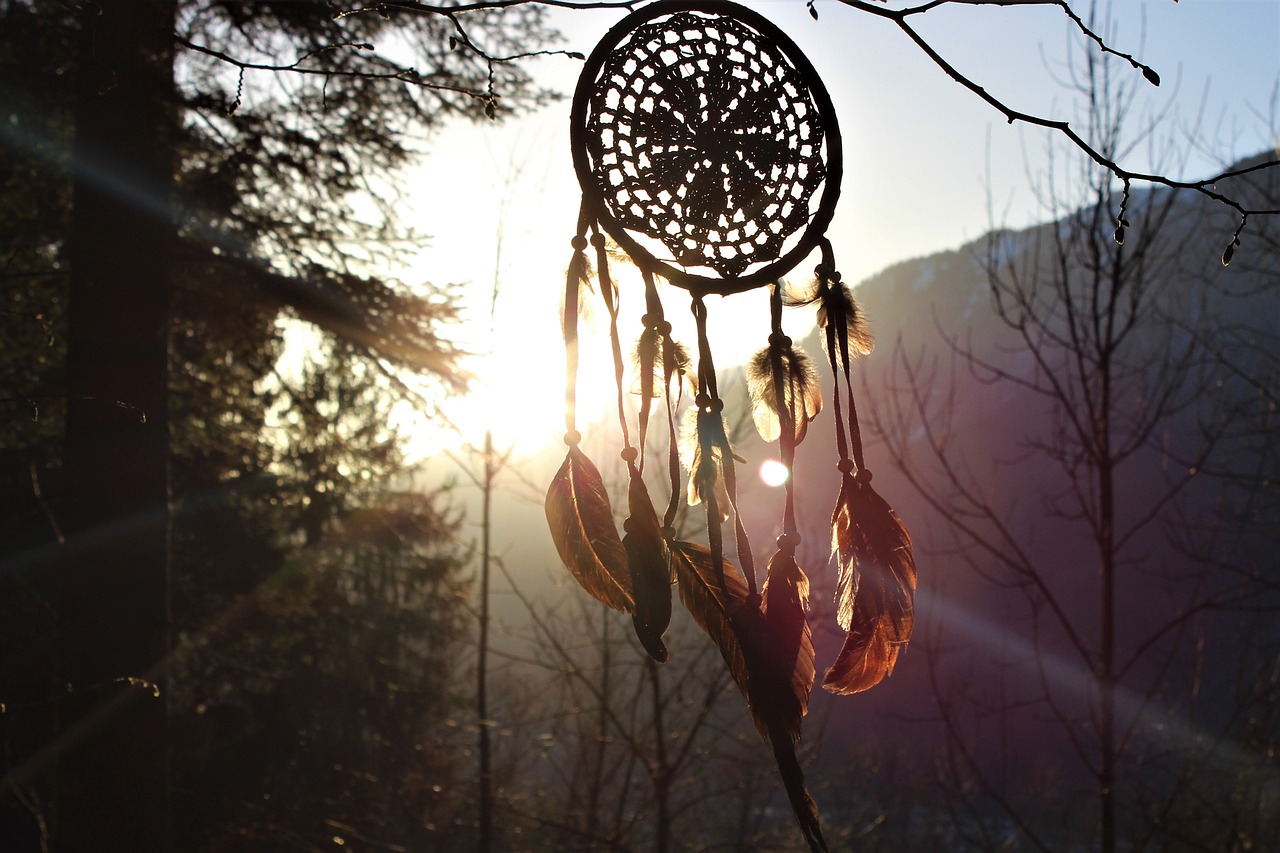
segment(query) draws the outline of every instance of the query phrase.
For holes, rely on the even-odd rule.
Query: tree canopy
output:
[[[192,2],[12,3],[0,3],[0,105],[6,155],[0,183],[4,305],[3,420],[5,711],[6,839],[58,849],[202,849],[244,832],[260,843],[321,829],[323,816],[413,846],[426,844],[424,816],[445,803],[402,751],[416,741],[423,756],[440,746],[420,733],[450,707],[447,679],[463,603],[455,519],[436,498],[397,494],[403,461],[387,421],[386,389],[402,369],[433,377],[441,395],[462,387],[457,352],[443,328],[455,314],[444,289],[389,278],[394,259],[421,239],[397,219],[397,174],[445,120],[500,118],[543,99],[519,65],[454,45],[456,26],[438,17],[394,23],[377,14],[337,18],[333,4]],[[509,15],[468,15],[468,36],[505,55],[552,38],[531,7]],[[299,793],[297,812],[263,821],[243,809],[257,798],[319,780],[316,761],[352,768],[326,782],[323,812]],[[291,371],[279,364],[288,317],[308,322],[324,362]],[[305,650],[314,663],[302,694],[277,665]],[[391,42],[405,65],[371,54],[372,39]],[[215,778],[224,797],[202,803],[195,792]],[[397,760],[361,759],[374,743]],[[361,670],[374,692],[344,680]],[[390,709],[385,683],[404,684]],[[393,806],[409,821],[375,814]],[[247,65],[293,66],[289,74]]]

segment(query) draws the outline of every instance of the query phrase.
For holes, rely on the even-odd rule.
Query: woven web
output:
[[[822,151],[823,133],[819,111],[803,78],[777,45],[735,19],[684,12],[642,25],[625,36],[605,61],[590,100],[585,130],[595,188],[613,218],[625,229],[659,241],[682,267],[708,267],[727,279],[782,256],[788,238],[803,230],[812,214],[811,203],[826,174]]]

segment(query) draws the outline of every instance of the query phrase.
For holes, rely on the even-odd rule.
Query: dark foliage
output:
[[[445,292],[380,277],[400,253],[418,241],[397,219],[393,176],[439,123],[454,117],[487,119],[538,101],[519,66],[455,47],[455,23],[427,15],[391,22],[376,13],[338,18],[331,3],[177,2],[175,76],[160,108],[171,116],[173,237],[168,306],[168,606],[170,653],[165,672],[120,671],[117,684],[64,684],[58,663],[60,562],[69,542],[91,554],[94,543],[69,535],[64,517],[70,240],[77,84],[111,90],[116,70],[83,51],[82,26],[97,26],[96,5],[5,1],[0,12],[0,270],[4,299],[0,307],[0,553],[0,775],[8,780],[0,804],[0,837],[6,850],[34,850],[56,838],[72,810],[60,811],[49,758],[66,695],[89,706],[110,687],[149,696],[153,678],[174,730],[155,733],[154,748],[171,762],[171,822],[175,849],[268,849],[347,836],[415,849],[433,848],[457,818],[450,781],[457,774],[444,720],[458,702],[450,683],[466,612],[455,520],[440,498],[396,492],[403,461],[388,422],[387,392],[403,370],[431,377],[440,396],[462,385],[457,354],[441,328],[455,316]],[[516,54],[549,38],[535,9],[467,17],[465,31],[496,55]],[[282,367],[287,327],[319,356],[304,367]],[[127,417],[144,418],[125,401],[103,400]],[[108,267],[131,250],[121,244],[99,259]],[[412,56],[416,71],[393,64],[388,55]]]

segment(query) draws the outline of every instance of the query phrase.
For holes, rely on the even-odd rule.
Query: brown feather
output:
[[[829,322],[835,321],[837,330],[843,328],[850,357],[870,355],[874,347],[874,337],[870,330],[864,313],[856,301],[847,285],[840,283],[833,287],[818,308],[817,321],[820,328],[825,329]],[[826,335],[820,336],[825,351],[827,345]]]
[[[770,669],[768,701],[773,705],[769,716],[774,717],[793,738],[799,738],[803,719],[808,710],[808,698],[815,679],[815,657],[810,628],[805,614],[808,608],[809,581],[790,553],[779,551],[770,560],[761,594],[761,615],[767,627],[768,647],[762,651],[767,656],[764,665]]]
[[[697,406],[687,409],[682,419],[679,442],[679,453],[689,472],[687,500],[690,506],[695,506],[703,502],[707,495],[714,495],[717,508],[722,521],[729,519],[731,506],[723,469],[724,451],[716,439],[725,435],[722,422],[717,436],[705,434],[699,427],[699,420],[705,421],[722,416],[705,412],[700,420]]]
[[[752,710],[758,726],[771,743],[780,775],[796,818],[811,851],[823,853],[829,849],[822,835],[817,806],[808,792],[795,749],[808,708],[808,700],[815,676],[814,649],[805,613],[808,606],[808,580],[790,552],[779,551],[770,559],[765,583],[762,589],[760,610],[754,613],[744,612],[739,624],[748,669]]]
[[[592,283],[593,267],[586,253],[581,251],[575,251],[566,270],[567,287],[576,287],[576,306],[578,314],[582,321],[586,323],[591,323],[593,319],[592,300],[586,297],[586,293],[593,290]],[[564,323],[565,318],[563,301],[565,297],[563,295],[560,313],[562,335],[566,331]]]
[[[549,487],[545,503],[545,509],[552,537],[563,562],[586,591],[607,606],[622,612],[631,612],[633,608],[630,573],[624,548],[616,529],[611,505],[600,474],[592,462],[576,447],[571,447],[564,462]]]
[[[634,379],[631,392],[647,398],[659,397],[659,390],[662,386],[661,337],[655,329],[646,328],[637,340],[632,359],[633,373]]]
[[[799,443],[805,436],[808,424],[820,413],[823,402],[818,374],[806,354],[789,345],[777,351],[778,361],[781,365],[784,404],[791,414],[791,419],[795,426],[795,442]],[[755,354],[746,366],[746,379],[752,403],[753,420],[761,437],[766,441],[777,441],[781,432],[777,394],[774,375],[775,365],[773,347],[766,347]]]
[[[780,282],[782,289],[782,302],[785,307],[799,307],[809,305],[819,300],[820,296],[819,283],[815,278],[803,284],[797,284],[792,281],[786,281]]]
[[[633,379],[631,393],[643,396],[661,397],[666,383],[665,374],[666,351],[669,346],[675,372],[672,378],[672,390],[677,396],[681,393],[697,394],[696,380],[691,369],[691,361],[688,351],[682,344],[663,337],[655,331],[647,329],[641,335],[632,354]]]
[[[626,532],[622,540],[629,564],[634,604],[633,625],[643,647],[657,662],[665,662],[669,655],[661,638],[671,619],[671,576],[667,546],[663,538],[661,525],[640,475],[633,466],[628,490],[630,515],[625,524]]]
[[[777,565],[778,559],[777,554],[770,562],[770,577],[766,581],[764,594],[773,599],[772,616],[766,615],[765,597],[761,597],[759,609],[744,606],[734,616],[734,624],[739,635],[748,669],[748,696],[753,717],[762,736],[767,736],[771,728],[778,728],[797,738],[807,708],[808,690],[805,671],[809,669],[808,686],[812,686],[813,648],[802,610],[797,607],[796,590],[793,584],[778,579]]]
[[[839,563],[837,602],[838,620],[848,633],[836,660],[824,677],[823,688],[838,695],[867,691],[893,672],[899,653],[910,639],[914,621],[914,596],[916,572],[909,534],[892,508],[866,483],[845,474],[832,520],[833,548]]]
[[[770,732],[770,739],[776,760],[789,800],[811,853],[830,853],[821,831],[818,809],[805,784],[803,773],[796,754],[794,741],[783,732]]]
[[[680,541],[671,544],[671,552],[681,601],[699,625],[717,645],[734,680],[746,698],[750,714],[760,734],[771,742],[786,792],[811,851],[825,853],[829,850],[821,833],[817,808],[806,788],[794,745],[814,676],[813,649],[802,611],[807,604],[808,582],[790,557],[772,560],[764,591],[767,613],[752,606],[746,582],[737,567],[726,559],[721,570],[714,565],[710,551],[701,545]]]
[[[733,680],[747,697],[747,672],[742,650],[730,616],[744,606],[748,596],[748,586],[738,567],[726,558],[720,570],[714,565],[710,550],[700,544],[684,541],[674,541],[670,548],[673,570],[681,602],[694,620],[715,643],[727,665]]]
[[[664,359],[668,347],[675,372],[672,378],[676,385],[677,393],[681,388],[691,396],[696,395],[698,390],[697,378],[693,369],[691,357],[686,347],[680,343],[666,337],[664,345]]]

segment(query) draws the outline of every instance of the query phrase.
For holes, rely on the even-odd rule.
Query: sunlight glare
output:
[[[775,459],[767,459],[760,464],[759,474],[761,481],[767,486],[776,488],[785,484],[789,477],[789,470],[783,463]]]

